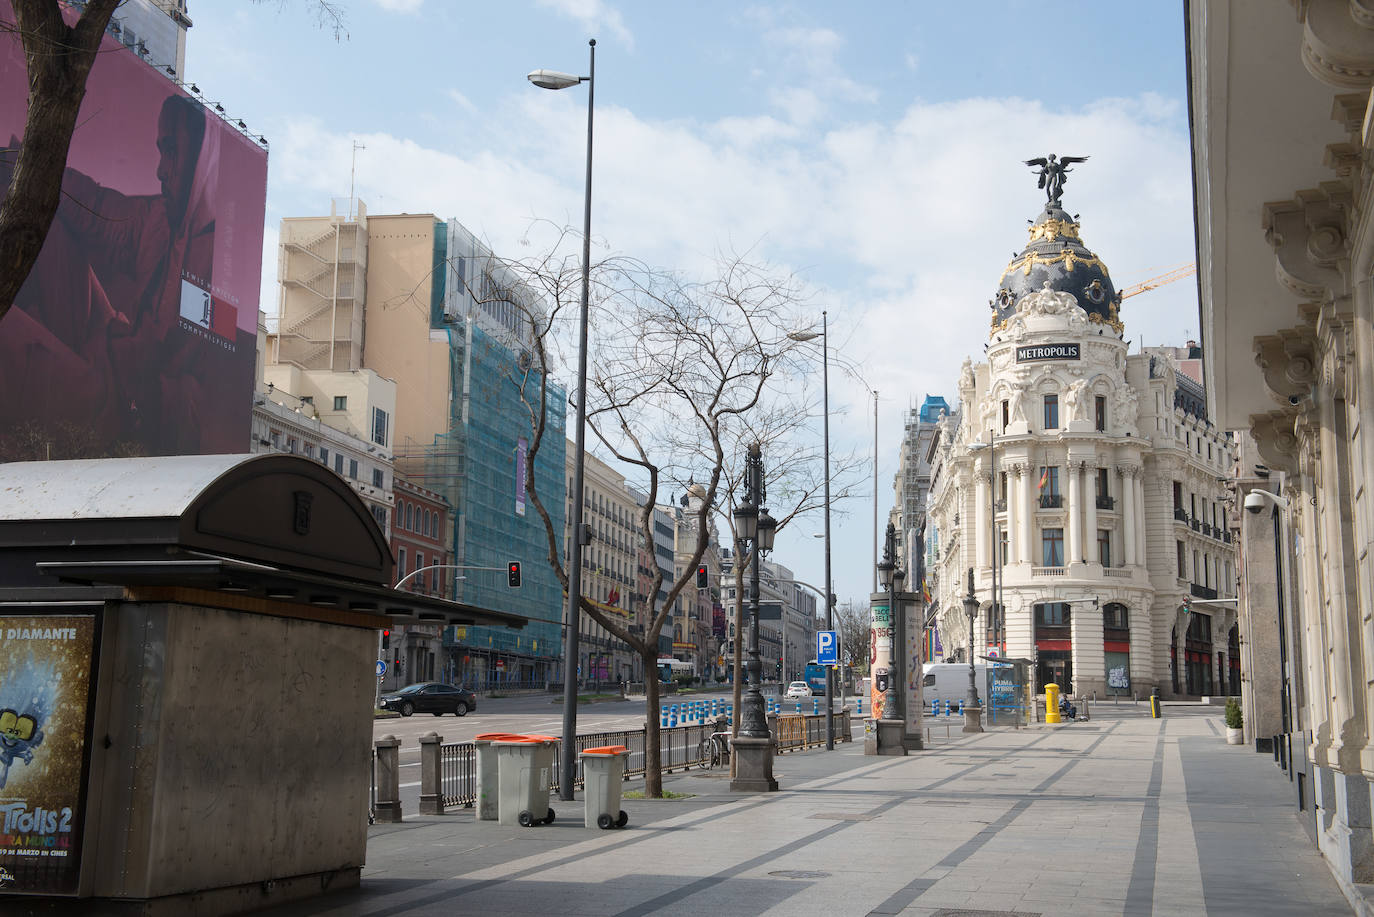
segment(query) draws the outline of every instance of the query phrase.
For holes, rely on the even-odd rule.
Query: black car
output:
[[[405,687],[396,692],[382,695],[380,705],[383,709],[396,711],[407,717],[415,713],[431,713],[437,716],[447,713],[463,716],[476,709],[476,698],[472,691],[440,683],[417,683]]]

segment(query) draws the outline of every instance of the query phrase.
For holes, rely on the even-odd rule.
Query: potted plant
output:
[[[1228,698],[1224,715],[1226,730],[1227,743],[1231,745],[1240,745],[1244,743],[1242,713],[1239,705],[1235,698]]]

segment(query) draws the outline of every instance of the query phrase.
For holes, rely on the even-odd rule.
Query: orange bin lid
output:
[[[491,733],[481,734],[474,737],[474,741],[494,741],[507,740],[524,737],[518,734],[504,733]]]
[[[535,734],[528,734],[523,737],[536,741],[551,742],[555,743],[561,741],[559,737]]]
[[[583,755],[601,755],[608,756],[628,753],[626,746],[617,745],[598,747],[585,749],[580,753]]]

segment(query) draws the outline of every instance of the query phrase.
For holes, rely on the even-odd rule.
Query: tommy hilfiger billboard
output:
[[[1051,360],[1080,360],[1080,345],[1076,343],[1055,343],[1051,344],[1022,346],[1016,348],[1016,363]]]

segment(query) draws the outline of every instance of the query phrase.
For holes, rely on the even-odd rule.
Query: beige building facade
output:
[[[1374,506],[1371,489],[1374,454],[1367,431],[1374,423],[1374,146],[1374,19],[1367,3],[1329,0],[1282,3],[1194,0],[1187,7],[1189,85],[1202,327],[1207,359],[1207,392],[1223,425],[1248,432],[1254,447],[1241,465],[1237,498],[1247,508],[1239,530],[1244,553],[1241,616],[1261,624],[1254,636],[1267,650],[1246,686],[1246,738],[1257,750],[1270,751],[1290,779],[1288,794],[1359,914],[1374,912],[1365,897],[1374,877],[1374,720],[1374,551]]]

